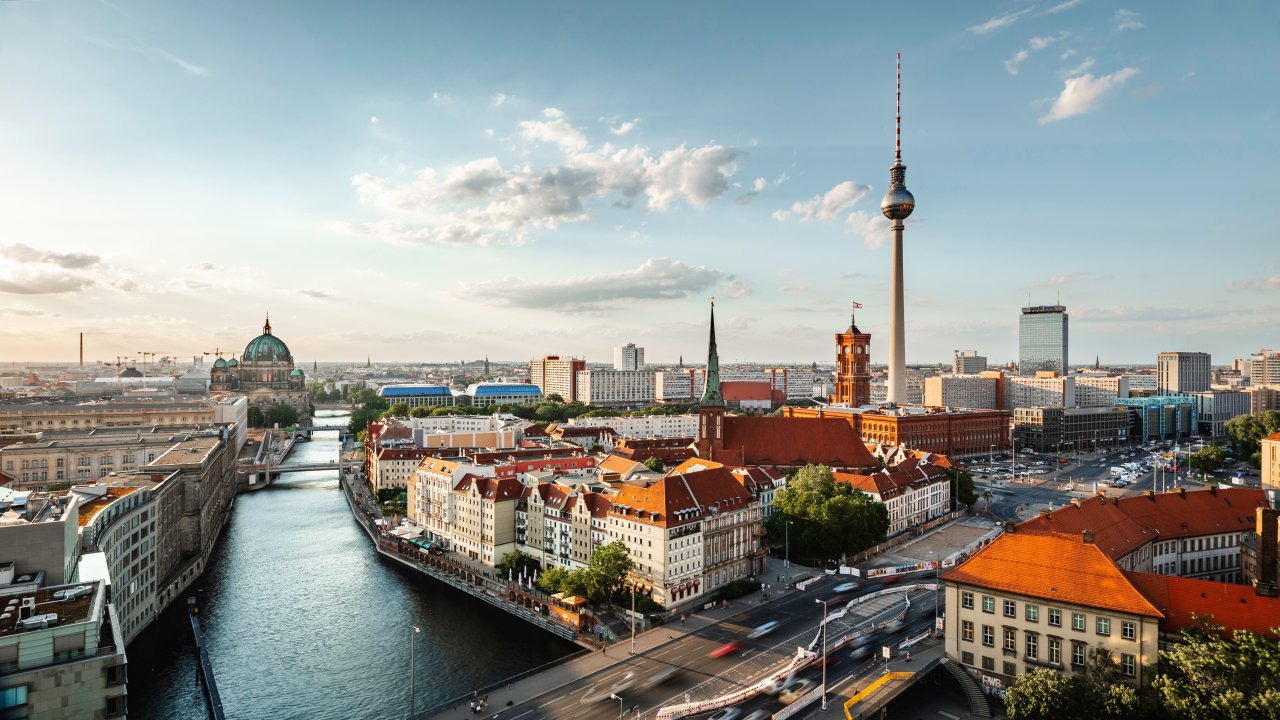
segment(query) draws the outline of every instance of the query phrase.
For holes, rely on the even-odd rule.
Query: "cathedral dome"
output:
[[[228,364],[226,360],[218,356],[213,366],[214,368],[219,369],[228,367]]]
[[[303,373],[301,369],[296,368],[290,372],[290,377],[302,377]]]
[[[237,367],[239,364],[236,358],[232,357],[226,364],[227,367]]]
[[[263,334],[250,341],[241,356],[245,362],[293,362],[291,354],[285,343],[272,334],[271,327],[268,320],[264,325]]]

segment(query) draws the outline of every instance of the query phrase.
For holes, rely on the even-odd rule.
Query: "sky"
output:
[[[829,362],[854,300],[876,363],[887,360],[890,255],[888,222],[878,212],[893,158],[895,53],[902,52],[902,153],[917,206],[905,229],[907,362],[948,362],[954,350],[976,349],[995,363],[1016,359],[1018,309],[1026,303],[1067,305],[1073,363],[1152,363],[1159,350],[1208,351],[1216,364],[1280,343],[1280,210],[1275,172],[1280,160],[1280,4],[1057,1],[974,3],[822,3],[171,2],[10,0],[0,10],[0,360],[74,360],[84,331],[87,360],[242,351],[267,315],[298,361],[523,360],[557,352],[608,363],[617,344],[641,344],[650,363],[705,360],[708,298],[715,297],[722,362]]]

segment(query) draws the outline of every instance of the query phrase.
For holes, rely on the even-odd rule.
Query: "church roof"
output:
[[[801,466],[809,464],[822,464],[839,468],[876,466],[877,462],[861,440],[852,425],[842,418],[745,417],[725,416],[724,421],[724,455],[711,458],[737,465]]]
[[[250,341],[242,354],[244,362],[287,362],[292,364],[292,356],[286,344],[272,334],[271,327],[268,320],[264,325],[263,334]]]

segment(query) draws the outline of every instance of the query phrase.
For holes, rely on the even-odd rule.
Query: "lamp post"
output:
[[[609,697],[612,699],[615,699],[619,701],[619,716],[620,720],[622,720],[624,713],[623,698],[617,694],[611,693]]]
[[[789,551],[789,528],[792,524],[792,521],[785,521],[784,531],[785,551],[784,565],[786,572],[786,588],[791,589],[790,576]]]
[[[828,633],[827,626],[828,601],[820,598],[815,598],[816,602],[822,604],[823,608],[822,630],[823,642],[822,671],[822,683],[821,706],[824,711],[826,708],[827,683],[826,681],[827,671],[827,637]]]
[[[635,655],[636,619],[636,602],[635,585],[634,581],[631,585],[631,593],[632,605],[631,610],[632,614],[630,619],[631,621],[631,633],[630,654]]]
[[[416,718],[415,668],[416,662],[416,636],[421,633],[421,629],[417,626],[411,626],[412,630],[410,639],[411,641],[411,658],[409,678],[410,710],[410,716],[411,720]]]
[[[927,553],[931,556],[931,561],[934,565],[935,573],[935,585],[934,592],[935,608],[933,633],[937,633],[939,605],[938,601],[939,589],[939,578],[940,562],[933,560],[934,552],[932,550]]]

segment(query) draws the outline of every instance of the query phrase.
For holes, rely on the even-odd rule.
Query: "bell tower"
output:
[[[856,407],[870,403],[869,351],[871,335],[860,331],[856,325],[856,317],[851,310],[851,323],[846,331],[835,335],[837,345],[835,394],[832,398],[832,402]],[[852,305],[854,312],[863,306],[855,301]]]
[[[717,453],[723,451],[724,445],[723,430],[725,406],[720,384],[718,352],[716,342],[714,322],[714,297],[711,302],[708,356],[706,371],[706,386],[699,403],[699,431],[695,442],[699,457],[715,458]]]

